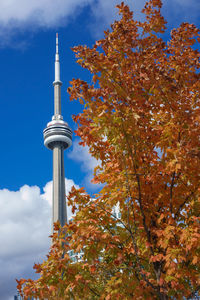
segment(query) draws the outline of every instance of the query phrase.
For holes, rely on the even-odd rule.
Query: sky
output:
[[[0,122],[0,229],[0,300],[11,300],[16,293],[16,285],[15,278],[34,278],[33,264],[44,260],[50,244],[51,215],[52,173],[52,152],[43,146],[43,130],[53,115],[53,93],[55,42],[55,33],[59,32],[59,47],[61,67],[62,93],[62,115],[74,132],[76,126],[72,120],[72,115],[81,112],[82,107],[76,101],[69,101],[69,96],[66,91],[72,78],[80,78],[84,80],[90,80],[90,74],[77,65],[71,47],[78,45],[85,45],[92,46],[96,40],[103,37],[103,33],[118,16],[115,6],[120,1],[109,0],[0,0],[0,105],[1,109]],[[100,188],[90,182],[96,162],[90,155],[87,148],[79,147],[78,138],[73,134],[73,146],[65,152],[66,195],[72,186],[84,186],[91,195]],[[186,21],[199,26],[200,0],[164,0],[162,12],[168,22],[168,28],[165,39],[169,39],[169,33],[171,29]],[[144,4],[145,0],[128,0],[124,3],[129,4],[136,18],[142,19],[140,12]]]

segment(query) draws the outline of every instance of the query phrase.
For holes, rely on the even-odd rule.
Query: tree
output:
[[[72,99],[79,100],[84,106],[83,112],[73,118],[78,124],[77,134],[81,139],[81,145],[88,146],[92,156],[99,160],[99,165],[95,170],[93,182],[104,185],[93,201],[83,188],[77,190],[73,188],[68,198],[68,202],[77,213],[73,222],[54,233],[52,246],[46,261],[34,267],[41,277],[37,280],[20,280],[18,287],[26,296],[36,296],[42,299],[173,299],[193,298],[199,293],[200,285],[199,273],[200,269],[200,229],[199,222],[200,200],[199,196],[200,188],[200,83],[199,79],[200,55],[196,45],[200,40],[200,31],[193,25],[184,22],[179,28],[172,30],[170,42],[166,43],[162,37],[166,23],[160,12],[162,4],[160,0],[149,0],[142,11],[147,16],[144,22],[134,21],[132,12],[123,2],[118,7],[121,19],[111,25],[111,31],[106,31],[103,39],[95,43],[94,47],[78,46],[73,49],[80,65],[90,71],[93,76],[91,84],[78,79],[72,81],[71,86],[68,90]],[[77,253],[82,249],[84,253],[83,261],[71,264],[68,249],[72,249]],[[121,218],[116,218],[112,213],[112,207],[118,204],[120,208]]]

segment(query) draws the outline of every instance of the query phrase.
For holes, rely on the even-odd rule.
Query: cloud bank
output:
[[[0,46],[8,46],[19,33],[29,32],[37,30],[42,28],[46,29],[53,28],[58,28],[66,25],[80,15],[84,8],[88,8],[90,12],[91,17],[88,21],[88,25],[95,37],[102,34],[102,30],[105,30],[117,16],[117,9],[115,9],[116,4],[120,3],[122,0],[59,0],[55,1],[49,0],[0,0]],[[168,17],[169,22],[172,22],[176,24],[177,20],[185,21],[187,19],[194,22],[198,18],[198,14],[200,6],[199,0],[163,0],[164,5],[163,10],[163,14]],[[135,11],[135,17],[137,18],[142,15],[138,14],[144,6],[145,0],[123,0]]]
[[[43,189],[44,193],[41,193],[39,187],[25,185],[17,191],[11,191],[6,189],[0,190],[0,300],[7,300],[12,299],[16,293],[16,284],[15,279],[23,278],[35,278],[33,267],[34,264],[42,261],[47,253],[50,245],[50,240],[49,236],[51,232],[51,209],[52,187],[52,181],[47,183]],[[72,179],[66,179],[66,195],[74,184]],[[71,212],[68,208],[68,215],[71,216]]]

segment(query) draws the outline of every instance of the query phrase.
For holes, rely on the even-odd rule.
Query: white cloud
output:
[[[82,169],[84,172],[93,171],[94,168],[98,165],[98,161],[93,157],[91,155],[89,152],[89,150],[88,146],[82,147],[84,146],[79,145],[79,140],[77,139],[73,141],[73,147],[72,151],[68,154],[68,156],[78,162],[81,162],[82,166]]]
[[[58,0],[54,1],[50,0],[1,0],[0,5],[0,21],[3,26],[20,26],[26,23],[32,24],[38,27],[44,26],[45,27],[53,27],[58,25],[63,22],[63,18],[69,17],[73,15],[73,13],[83,6],[85,6],[94,0]]]
[[[81,184],[85,187],[91,190],[94,190],[100,187],[96,185],[91,183],[93,176],[94,169],[99,163],[95,158],[90,155],[88,146],[82,147],[84,146],[79,145],[79,140],[77,139],[73,141],[73,146],[72,151],[68,153],[68,157],[75,161],[79,162],[81,166],[81,170],[85,173],[85,176]]]
[[[47,253],[50,245],[50,240],[49,236],[51,232],[51,200],[52,182],[48,182],[43,189],[45,193],[41,193],[39,187],[25,185],[17,191],[11,191],[6,189],[0,190],[0,300],[8,300],[16,294],[16,285],[15,278],[33,278],[35,277],[33,269],[34,264],[42,261]],[[66,195],[74,184],[73,180],[66,179]]]

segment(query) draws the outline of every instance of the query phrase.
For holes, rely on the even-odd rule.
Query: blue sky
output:
[[[59,0],[55,1],[47,0],[0,0],[0,105],[1,109],[0,126],[1,130],[0,165],[0,287],[0,300],[11,300],[16,292],[15,278],[33,276],[32,265],[36,262],[41,261],[48,250],[51,219],[52,152],[44,147],[42,131],[53,115],[53,94],[55,39],[55,33],[59,31],[59,48],[61,65],[62,95],[62,114],[73,130],[77,127],[72,120],[72,115],[80,112],[82,108],[77,102],[70,102],[66,91],[72,78],[81,78],[89,81],[89,74],[78,66],[70,48],[76,45],[85,44],[90,46],[99,38],[103,37],[103,32],[116,17],[117,10],[113,8],[119,2],[115,0]],[[74,136],[73,146],[65,152],[66,191],[74,184],[84,186],[91,193],[95,192],[95,188],[90,182],[93,168],[97,162],[89,156],[87,149],[79,147],[77,138]],[[181,22],[186,21],[199,25],[200,5],[200,0],[164,0],[163,14],[169,22],[166,40],[172,28],[178,26]],[[143,6],[145,0],[126,1],[134,9],[137,18],[141,18],[139,12]]]

